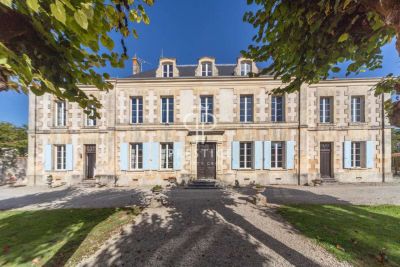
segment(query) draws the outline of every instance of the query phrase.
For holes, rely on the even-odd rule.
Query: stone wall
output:
[[[6,183],[12,182],[13,183],[24,184],[27,182],[26,177],[27,157],[19,157],[16,150],[6,150],[8,151],[3,151],[0,157],[0,185]]]

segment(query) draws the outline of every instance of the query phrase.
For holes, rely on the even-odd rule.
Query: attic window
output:
[[[163,66],[163,77],[173,77],[173,64],[169,62],[170,63],[164,63]]]
[[[251,62],[249,61],[242,61],[240,65],[241,71],[241,76],[246,76],[252,71],[251,68]]]
[[[202,76],[212,76],[212,63],[210,62],[204,62],[201,64],[202,68]]]

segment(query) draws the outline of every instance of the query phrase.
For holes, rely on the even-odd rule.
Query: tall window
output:
[[[361,166],[361,156],[362,150],[361,152],[362,144],[361,142],[352,142],[351,145],[351,167],[356,168],[362,167]]]
[[[271,101],[271,120],[274,122],[280,122],[284,121],[284,97],[282,96],[272,96]]]
[[[142,169],[143,167],[143,150],[142,143],[132,143],[131,146],[131,155],[130,159],[131,169],[135,170],[138,169]]]
[[[56,104],[56,126],[66,126],[66,105],[65,101],[57,101]]]
[[[241,95],[240,98],[240,122],[253,122],[253,96],[251,95]]]
[[[271,142],[271,167],[274,168],[284,168],[284,142]]]
[[[204,62],[201,64],[202,68],[202,76],[212,76],[212,63],[210,62]]]
[[[162,143],[161,146],[161,168],[164,169],[172,169],[173,167],[173,143]]]
[[[247,61],[242,61],[244,62],[241,62],[240,66],[241,76],[247,76],[251,71],[251,62]]]
[[[364,104],[363,97],[361,96],[354,96],[352,97],[351,98],[351,121],[354,122],[363,122],[364,120]]]
[[[86,126],[91,126],[89,127],[96,126],[96,117],[94,117],[96,109],[95,108],[92,104],[88,109],[89,111],[90,109],[90,113],[88,114],[86,114]]]
[[[200,97],[201,101],[201,110],[200,114],[201,118],[200,118],[202,123],[212,123],[213,121],[213,97],[211,96],[202,96]]]
[[[56,169],[57,170],[65,170],[66,168],[66,146],[64,145],[56,145],[55,148],[56,151],[55,156],[56,156],[55,160],[56,164],[55,163]]]
[[[329,97],[321,97],[320,100],[320,122],[323,123],[328,123],[332,122],[331,119],[331,98]]]
[[[253,149],[253,143],[251,142],[240,142],[240,168],[252,168]]]
[[[141,97],[132,97],[131,100],[131,123],[137,124],[138,123],[143,123],[143,98]]]
[[[174,121],[174,98],[172,97],[163,97],[161,98],[161,102],[162,108],[161,106],[162,116],[162,123],[173,123]]]
[[[164,65],[163,63],[163,77],[173,77],[173,64],[169,63],[165,63]]]

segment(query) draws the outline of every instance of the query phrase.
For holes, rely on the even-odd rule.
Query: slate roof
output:
[[[179,71],[179,77],[195,77],[195,71],[197,67],[197,65],[177,65],[177,67]],[[237,66],[234,64],[216,64],[216,68],[218,69],[218,76],[234,76],[234,68]],[[153,70],[144,71],[140,73],[133,75],[129,76],[129,78],[155,78],[156,76],[156,69],[151,69]]]

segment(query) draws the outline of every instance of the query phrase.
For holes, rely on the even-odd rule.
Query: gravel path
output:
[[[142,214],[137,218],[136,223],[125,227],[123,231],[106,242],[98,252],[82,262],[80,266],[209,266],[347,266],[347,264],[339,262],[330,254],[310,240],[302,236],[275,213],[273,206],[260,208],[246,202],[246,196],[231,190],[189,190],[175,189],[166,193],[168,201],[167,207],[155,208],[146,208]]]

